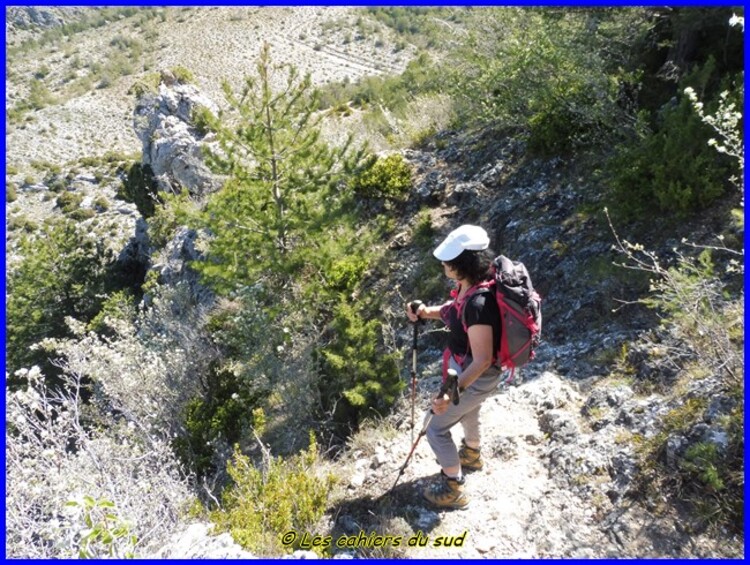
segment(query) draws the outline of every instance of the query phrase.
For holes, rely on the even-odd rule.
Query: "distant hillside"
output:
[[[6,163],[23,174],[29,172],[29,162],[37,160],[61,164],[87,156],[98,156],[108,151],[133,153],[141,149],[132,132],[132,95],[127,94],[133,83],[157,70],[182,66],[192,73],[198,86],[218,103],[222,103],[221,81],[226,79],[236,86],[251,72],[262,42],[269,41],[276,61],[294,64],[301,73],[310,73],[315,84],[344,80],[355,81],[364,76],[401,72],[416,50],[401,39],[397,47],[393,32],[373,19],[362,9],[305,7],[299,8],[218,8],[126,8],[101,10],[93,8],[8,8],[6,12],[6,46],[8,53],[6,84],[6,108],[9,112]]]

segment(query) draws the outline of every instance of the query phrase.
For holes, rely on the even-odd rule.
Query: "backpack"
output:
[[[534,357],[536,347],[540,344],[542,323],[541,298],[534,289],[528,272],[523,263],[510,260],[501,254],[493,262],[494,278],[486,284],[483,284],[476,292],[493,292],[499,309],[501,320],[501,336],[499,350],[495,352],[495,366],[512,371],[506,382],[510,382],[514,376],[515,368],[523,366]],[[467,328],[462,307],[461,318],[465,331]]]

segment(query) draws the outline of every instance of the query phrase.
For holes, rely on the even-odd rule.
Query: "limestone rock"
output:
[[[256,559],[253,554],[244,550],[234,542],[230,534],[226,533],[213,536],[211,532],[212,526],[205,523],[195,523],[190,525],[184,530],[176,533],[169,542],[154,555],[149,558],[162,559]]]
[[[220,185],[219,181],[208,168],[203,158],[203,148],[209,144],[209,139],[195,128],[192,123],[192,115],[199,107],[205,107],[214,113],[218,111],[213,102],[201,94],[194,85],[176,83],[171,86],[161,83],[157,94],[149,93],[145,94],[139,99],[134,111],[134,128],[142,144],[143,164],[151,167],[159,189],[172,192],[188,191],[192,196],[202,196],[218,189]]]

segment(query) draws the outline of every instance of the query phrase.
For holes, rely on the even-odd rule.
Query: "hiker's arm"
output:
[[[440,311],[443,305],[437,306],[427,306],[421,303],[417,310],[417,314],[414,314],[411,309],[410,304],[406,304],[406,309],[407,315],[410,321],[415,322],[419,319],[440,319]]]
[[[465,368],[459,376],[459,387],[463,389],[467,388],[487,370],[492,365],[493,351],[493,329],[491,325],[476,324],[469,327],[467,332],[469,340],[472,359],[471,363]]]

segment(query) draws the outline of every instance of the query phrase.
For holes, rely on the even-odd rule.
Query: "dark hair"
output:
[[[491,275],[491,267],[494,256],[493,252],[488,249],[480,251],[464,250],[459,256],[452,260],[443,262],[456,272],[458,278],[467,279],[472,285],[488,279]]]

